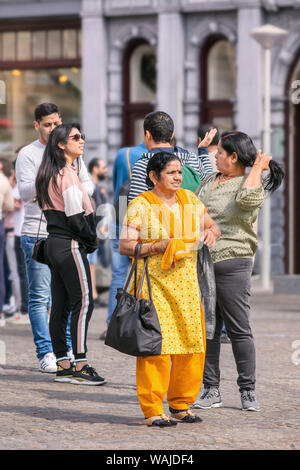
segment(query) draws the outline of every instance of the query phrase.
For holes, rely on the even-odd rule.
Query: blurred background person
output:
[[[107,191],[105,185],[103,184],[107,176],[108,169],[105,160],[101,158],[93,158],[88,165],[88,170],[94,185],[94,191],[92,197],[92,201],[95,214],[96,224],[103,218],[98,216],[97,215],[97,209],[102,205],[107,203]],[[108,264],[105,242],[105,240],[100,240],[98,236],[98,248],[92,253],[88,254],[88,259],[90,266],[92,283],[94,306],[97,307],[107,306],[106,302],[99,298],[96,279],[96,267],[100,261],[103,267],[107,268]]]
[[[5,315],[3,312],[3,308],[5,297],[6,288],[5,287],[4,262],[5,240],[5,233],[3,217],[4,212],[9,212],[13,211],[14,207],[14,201],[12,189],[8,179],[5,175],[3,169],[3,163],[0,167],[0,326],[5,326]]]
[[[5,213],[4,217],[5,239],[5,251],[6,261],[8,269],[6,267],[6,286],[10,285],[11,289],[7,289],[6,296],[6,305],[4,309],[7,321],[13,320],[14,316],[19,310],[21,302],[20,285],[14,246],[14,210]],[[4,158],[0,159],[1,170],[8,179],[11,186],[13,189],[13,166],[11,162]]]
[[[3,311],[5,315],[6,320],[11,319],[16,311],[15,303],[15,299],[13,291],[13,286],[11,269],[8,260],[7,252],[6,248],[7,244],[7,238],[10,233],[13,232],[13,213],[7,212],[3,212],[3,221],[5,232],[5,238],[4,261],[3,259],[4,267],[5,291],[5,296],[4,300]],[[12,166],[9,160],[5,158],[0,158],[0,170],[10,181]]]
[[[10,323],[24,325],[24,324],[29,325],[30,323],[28,311],[28,282],[26,270],[26,265],[24,253],[21,246],[21,233],[24,217],[24,203],[21,199],[17,185],[15,170],[15,163],[14,161],[10,179],[10,183],[12,187],[14,199],[14,210],[13,214],[14,220],[14,247],[9,249],[13,253],[12,257],[16,262],[16,271],[15,275],[17,286],[16,313],[8,320]]]

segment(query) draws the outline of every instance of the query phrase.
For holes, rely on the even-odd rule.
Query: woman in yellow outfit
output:
[[[205,356],[205,333],[204,316],[200,298],[197,274],[197,248],[201,238],[206,245],[213,246],[220,235],[220,230],[207,213],[206,209],[199,199],[190,191],[180,188],[182,181],[181,163],[177,156],[169,152],[159,152],[149,159],[147,171],[147,184],[154,189],[141,194],[129,204],[120,239],[119,253],[132,257],[137,243],[142,243],[140,257],[148,257],[148,262],[153,300],[159,320],[162,334],[162,346],[161,355],[157,356],[138,357],[136,368],[137,392],[140,404],[146,419],[142,422],[147,425],[166,426],[176,425],[178,421],[189,422],[201,421],[199,417],[194,415],[189,408],[196,398],[201,387]],[[163,413],[163,401],[166,394],[172,419]],[[138,261],[138,275],[140,278],[143,267],[143,260]],[[142,291],[143,298],[149,298],[146,285]]]

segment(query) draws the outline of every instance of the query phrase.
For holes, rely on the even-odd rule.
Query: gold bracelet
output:
[[[149,251],[148,255],[153,256],[151,255],[155,255],[155,251],[154,253],[152,250],[153,245],[157,242],[153,242],[150,244]]]

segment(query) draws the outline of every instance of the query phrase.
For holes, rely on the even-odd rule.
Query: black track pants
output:
[[[57,360],[66,358],[68,349],[66,341],[66,329],[69,315],[72,311],[71,320],[71,335],[73,352],[76,361],[85,359],[87,350],[86,341],[88,326],[93,310],[93,302],[90,269],[85,250],[81,248],[78,242],[74,240],[57,238],[51,235],[46,242],[45,249],[45,253],[47,261],[51,270],[51,282],[52,304],[49,327],[53,350]]]

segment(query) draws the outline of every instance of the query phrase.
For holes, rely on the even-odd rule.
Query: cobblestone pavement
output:
[[[190,425],[182,423],[171,429],[149,428],[140,424],[143,418],[136,395],[135,380],[135,359],[121,354],[104,345],[98,338],[105,327],[105,309],[95,309],[91,322],[88,335],[89,361],[109,382],[101,387],[55,383],[53,375],[39,372],[33,344],[30,326],[12,326],[8,324],[0,330],[0,339],[6,343],[6,365],[0,366],[0,450],[49,450],[58,449],[139,450],[143,449],[158,450],[246,450],[251,449],[276,450],[300,449],[300,296],[269,295],[258,293],[252,296],[252,327],[256,343],[257,359],[257,397],[263,410],[259,413],[241,411],[239,394],[236,382],[236,373],[230,344],[222,344],[221,359],[222,382],[221,389],[224,407],[216,409],[195,412],[203,418],[203,423]]]

